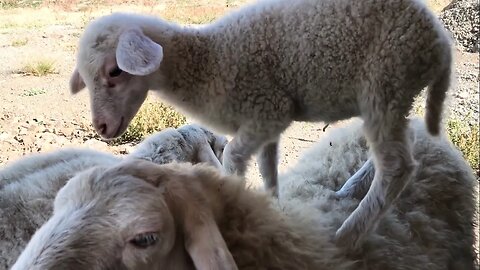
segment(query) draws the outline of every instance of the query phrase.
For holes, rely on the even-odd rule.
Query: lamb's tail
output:
[[[426,104],[425,120],[429,133],[434,136],[438,135],[440,131],[441,121],[444,101],[445,101],[447,92],[450,86],[451,81],[452,61],[452,53],[449,49],[443,56],[446,57],[442,63],[443,67],[440,72],[436,76],[435,80],[428,86]]]

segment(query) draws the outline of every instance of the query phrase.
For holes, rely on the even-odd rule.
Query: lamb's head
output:
[[[150,78],[158,69],[163,58],[163,48],[147,36],[136,22],[140,20],[139,15],[116,13],[96,19],[88,25],[79,42],[76,67],[70,79],[70,90],[74,95],[86,87],[89,91],[92,113],[92,122],[98,134],[107,139],[115,138],[122,135],[146,98],[150,85]]]
[[[80,173],[70,180],[58,193],[55,199],[53,215],[34,235],[11,270],[94,269],[236,269],[236,265],[218,229],[215,218],[221,210],[221,204],[212,201],[214,191],[208,192],[209,188],[204,184],[209,178],[221,180],[222,176],[209,166],[184,164],[175,164],[159,165],[143,160],[129,160],[112,167],[96,167]]]
[[[224,149],[228,142],[227,138],[221,134],[215,133],[205,127],[198,124],[188,124],[182,126],[178,128],[178,130],[189,144],[193,146],[197,152],[197,156],[196,160],[200,162],[209,162],[214,164],[218,161],[220,165],[223,158],[223,153]]]
[[[216,157],[221,161],[223,160],[223,154],[226,144],[227,146],[228,141],[227,137],[224,136],[213,132],[202,126],[198,126],[206,135],[209,143]]]

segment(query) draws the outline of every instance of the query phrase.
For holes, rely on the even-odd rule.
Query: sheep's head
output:
[[[86,87],[89,91],[91,104],[93,125],[98,134],[108,140],[122,135],[146,98],[150,87],[149,78],[158,69],[163,58],[163,48],[146,36],[140,28],[133,26],[128,14],[113,14],[94,21],[87,27],[80,40],[79,44],[76,67],[70,79],[70,90],[74,95]]]
[[[215,218],[221,211],[221,203],[214,203],[214,191],[210,191],[204,180],[210,176],[220,181],[223,177],[209,166],[182,164],[157,165],[148,161],[130,160],[112,167],[97,167],[80,173],[69,181],[58,193],[55,199],[53,215],[34,235],[11,270],[27,269],[31,270],[78,269],[238,269],[217,227]]]

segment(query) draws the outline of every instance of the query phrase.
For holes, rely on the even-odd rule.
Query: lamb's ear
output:
[[[221,169],[222,165],[219,159],[212,148],[213,147],[208,144],[199,147],[197,157],[198,162],[200,162],[207,163],[217,168],[217,169]]]
[[[158,44],[154,42],[148,37],[139,29],[130,29],[125,31],[120,35],[116,51],[116,58],[119,68],[124,71],[133,75],[145,76],[152,73],[158,69],[163,58],[163,48]]]
[[[85,86],[85,84],[77,69],[78,68],[75,68],[72,74],[69,82],[71,95],[72,94],[76,94],[86,87]]]

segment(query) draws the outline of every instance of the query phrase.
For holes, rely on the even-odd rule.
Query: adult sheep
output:
[[[12,270],[95,269],[272,269],[295,270],[299,269],[372,270],[444,270],[451,269],[474,270],[476,264],[473,248],[475,238],[472,223],[475,219],[475,187],[478,187],[472,172],[459,152],[444,138],[437,140],[428,134],[422,121],[415,120],[408,132],[414,140],[414,155],[419,163],[418,169],[397,202],[380,221],[378,226],[359,242],[358,249],[349,249],[336,246],[332,240],[336,228],[357,205],[359,201],[351,198],[337,199],[334,192],[367,158],[366,142],[362,134],[360,121],[335,130],[302,157],[301,162],[280,178],[280,197],[279,202],[264,193],[247,188],[243,180],[233,176],[224,176],[216,170],[200,165],[177,164],[157,165],[146,162],[131,161],[112,166],[100,166],[81,173],[67,183],[56,196],[53,216],[34,235]]]
[[[70,80],[71,92],[76,94],[86,86],[90,90],[93,123],[98,133],[105,138],[118,137],[123,133],[143,102],[149,89],[156,91],[165,101],[217,131],[235,136],[225,148],[223,166],[227,173],[244,176],[248,160],[256,153],[266,189],[277,195],[278,140],[281,133],[294,121],[317,121],[332,122],[360,115],[365,121],[365,132],[372,150],[376,173],[372,186],[358,207],[336,232],[339,244],[354,243],[375,224],[400,194],[410,179],[415,167],[409,143],[405,136],[406,118],[414,99],[425,86],[429,86],[425,117],[430,134],[438,134],[444,98],[449,87],[451,68],[451,42],[440,22],[420,0],[304,0],[296,1],[284,0],[270,1],[266,0],[244,7],[200,28],[183,27],[152,16],[118,13],[102,17],[89,24],[79,42],[76,68]]]
[[[59,189],[64,186],[66,182],[79,172],[95,166],[112,166],[123,160],[132,160],[143,159],[159,164],[164,164],[174,162],[207,163],[220,169],[221,152],[227,141],[225,137],[211,132],[201,126],[192,124],[182,126],[177,129],[169,128],[149,136],[143,141],[129,154],[122,157],[87,149],[68,148],[45,153],[34,154],[24,157],[5,166],[0,169],[0,269],[9,269],[13,264],[33,234],[52,214],[53,201]]]

